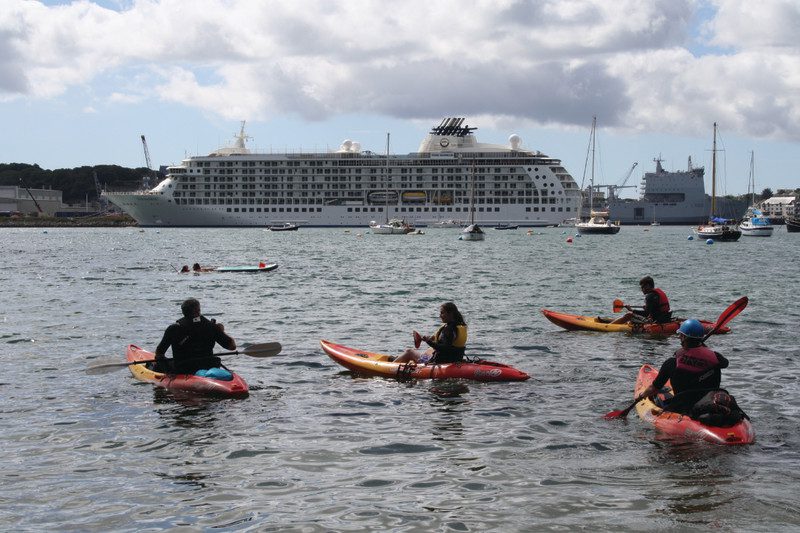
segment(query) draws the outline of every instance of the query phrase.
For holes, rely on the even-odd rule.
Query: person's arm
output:
[[[170,325],[165,331],[162,338],[157,347],[155,353],[155,359],[165,359],[167,349],[171,346],[171,332],[173,328],[173,325]]]
[[[646,315],[649,319],[653,319],[656,317],[659,310],[659,306],[660,300],[658,294],[654,292],[648,292],[645,298],[645,305],[644,310]]]
[[[651,398],[656,395],[661,388],[663,388],[676,366],[676,359],[673,357],[669,357],[662,365],[657,376],[651,384],[636,398],[637,402],[642,400],[645,398]]]
[[[224,326],[222,323],[218,323],[214,320],[212,320],[212,324],[213,324],[216,330],[215,341],[223,347],[231,351],[236,350],[236,343],[234,339],[225,333]]]
[[[714,352],[717,357],[718,361],[717,366],[718,368],[723,369],[727,368],[729,365],[729,360],[717,352]]]

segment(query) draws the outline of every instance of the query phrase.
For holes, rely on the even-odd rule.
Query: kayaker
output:
[[[643,308],[639,309],[626,304],[624,306],[629,312],[622,317],[612,322],[615,323],[625,323],[629,321],[664,323],[672,321],[672,314],[670,308],[669,300],[665,292],[661,288],[656,288],[653,278],[649,276],[644,276],[639,283],[641,289],[645,296],[645,304]]]
[[[463,360],[467,338],[467,326],[461,313],[453,302],[447,302],[441,305],[439,316],[443,323],[432,336],[422,336],[417,331],[413,331],[415,343],[415,348],[408,349],[400,356],[396,358],[395,362],[408,362],[412,361],[424,364],[436,364],[458,362]],[[421,342],[425,342],[429,347],[428,349],[419,349]]]
[[[194,263],[192,267],[192,270],[195,272],[201,272],[202,270],[201,265],[200,267],[199,263]]]
[[[706,347],[703,341],[705,332],[701,323],[696,318],[683,321],[678,331],[682,347],[663,363],[655,380],[637,399],[651,398],[658,405],[668,411],[688,414],[693,406],[709,391],[719,389],[721,382],[721,369],[728,368],[729,362],[724,356]],[[665,385],[668,379],[672,385],[671,398],[654,398]]]
[[[183,265],[181,269],[180,268],[180,273],[186,273],[190,272],[189,266],[187,265]]]
[[[216,343],[229,350],[236,350],[235,340],[225,333],[223,324],[202,316],[200,303],[197,299],[189,298],[180,305],[183,317],[166,328],[162,339],[156,348],[155,355],[157,361],[155,369],[162,372],[187,373],[194,373],[202,369],[218,368],[221,364],[221,360],[213,355],[213,350]],[[166,358],[166,350],[171,347],[173,356],[171,360]]]

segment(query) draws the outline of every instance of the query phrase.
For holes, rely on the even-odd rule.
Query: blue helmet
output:
[[[698,319],[688,319],[683,321],[681,325],[678,330],[679,333],[687,337],[692,338],[701,339],[704,337],[705,331],[703,326]]]

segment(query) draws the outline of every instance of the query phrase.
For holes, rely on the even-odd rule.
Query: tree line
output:
[[[14,163],[0,164],[0,185],[25,186],[31,189],[53,189],[63,191],[63,203],[75,203],[84,202],[87,197],[92,201],[97,201],[98,193],[95,183],[94,174],[96,172],[100,188],[118,191],[138,190],[142,187],[143,179],[147,176],[151,176],[151,187],[162,178],[153,179],[154,172],[144,167],[134,168],[127,168],[115,165],[82,166],[70,169],[61,169],[51,170],[43,169],[36,164]]]

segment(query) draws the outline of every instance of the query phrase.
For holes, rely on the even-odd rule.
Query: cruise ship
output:
[[[168,167],[165,179],[151,190],[132,192],[104,192],[107,198],[145,227],[265,227],[288,222],[309,227],[366,226],[374,220],[400,219],[416,226],[431,226],[446,220],[469,219],[470,183],[475,182],[475,220],[483,224],[504,223],[531,226],[555,225],[566,219],[577,216],[581,195],[577,184],[559,160],[539,152],[523,149],[519,135],[510,135],[508,145],[479,143],[473,133],[477,128],[464,125],[465,118],[445,118],[426,135],[417,152],[402,155],[383,155],[361,150],[360,144],[346,139],[337,150],[324,153],[258,154],[249,151],[243,122],[233,145],[204,156],[191,156],[178,165]]]
[[[704,182],[704,167],[694,168],[689,157],[687,170],[669,172],[664,170],[661,159],[655,159],[656,171],[645,173],[641,185],[641,194],[639,200],[625,199],[614,196],[608,197],[608,207],[610,219],[626,224],[697,224],[707,219],[710,211],[710,199],[705,193]]]

